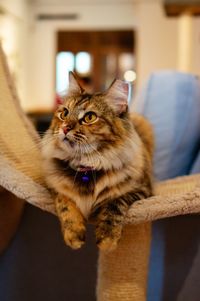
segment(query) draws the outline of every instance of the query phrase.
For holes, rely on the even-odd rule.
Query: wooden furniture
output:
[[[174,17],[182,14],[186,14],[186,13],[191,15],[198,16],[200,15],[200,1],[198,0],[164,0],[164,6],[166,14],[170,17]]]

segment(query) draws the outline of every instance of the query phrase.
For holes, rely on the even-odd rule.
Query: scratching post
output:
[[[200,192],[199,175],[180,177],[176,179],[165,181],[160,183],[155,186],[155,196],[145,200],[141,200],[132,205],[126,217],[126,224],[122,238],[116,250],[108,254],[100,252],[99,257],[97,287],[97,301],[146,301],[146,288],[148,269],[148,262],[150,250],[151,232],[151,225],[148,221],[156,220],[161,218],[191,213],[200,213]]]
[[[125,226],[122,238],[116,250],[107,254],[100,251],[98,269],[97,301],[146,301],[146,295],[147,277],[148,269],[148,262],[150,249],[151,233],[151,227],[150,222],[138,225],[129,225]]]

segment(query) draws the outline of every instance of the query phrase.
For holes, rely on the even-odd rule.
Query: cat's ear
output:
[[[67,92],[67,96],[72,96],[80,94],[84,91],[82,87],[80,85],[74,73],[70,71],[69,74],[69,84]]]
[[[114,80],[110,87],[106,92],[106,98],[108,102],[108,104],[112,107],[115,112],[115,113],[120,114],[126,112],[128,108],[128,101],[129,87],[128,83],[125,82],[121,80]]]

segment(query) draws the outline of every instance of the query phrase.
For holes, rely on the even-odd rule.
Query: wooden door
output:
[[[115,31],[59,31],[57,34],[57,56],[66,54],[66,61],[67,59],[67,52],[69,57],[73,62],[69,63],[66,69],[67,74],[67,68],[75,72],[83,82],[83,84],[90,92],[104,90],[112,82],[114,78],[119,78],[124,79],[124,75],[127,70],[134,72],[135,70],[135,36],[132,30],[119,30]],[[88,63],[88,68],[84,69],[84,56]],[[59,79],[57,75],[56,81],[59,83]],[[65,63],[61,63],[61,68]],[[65,62],[64,57],[62,62]],[[83,59],[81,60],[81,55]],[[65,70],[63,75],[65,74]]]

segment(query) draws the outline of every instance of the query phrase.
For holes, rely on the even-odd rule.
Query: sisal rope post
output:
[[[145,301],[146,297],[147,279],[151,237],[151,223],[145,223],[138,225],[125,225],[122,237],[116,250],[109,253],[104,252],[100,252],[99,256],[98,269],[97,292],[97,301]]]
[[[151,224],[146,222],[170,216],[174,216],[182,214],[195,213],[200,213],[200,198],[199,175],[190,175],[192,176],[179,177],[175,179],[169,180],[156,184],[155,189],[155,196],[148,199],[135,202],[131,207],[128,213],[125,221],[127,225],[124,228],[122,238],[116,250],[110,253],[100,252],[99,257],[97,287],[97,301],[146,301],[146,292],[148,265],[150,251],[151,231]]]

